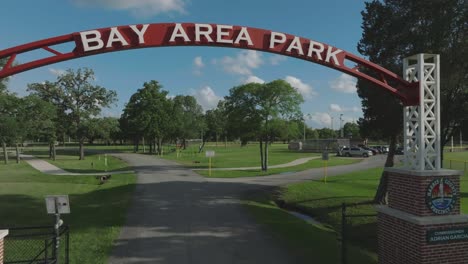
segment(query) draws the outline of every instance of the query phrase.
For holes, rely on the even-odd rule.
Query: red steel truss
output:
[[[159,24],[129,25],[78,32],[28,43],[0,51],[0,59],[9,58],[6,64],[0,71],[0,79],[28,70],[47,65],[77,58],[109,52],[140,48],[153,47],[182,46],[214,46],[247,49],[274,53],[305,60],[335,69],[358,78],[364,79],[388,91],[400,99],[405,106],[415,105],[419,103],[418,82],[410,83],[394,73],[378,65],[352,54],[329,45],[304,38],[268,30],[248,27],[211,24],[179,23],[157,23]],[[13,63],[19,54],[41,49],[48,51],[51,56],[19,64]],[[66,43],[74,43],[75,47],[71,51],[63,53],[56,50],[53,46]]]

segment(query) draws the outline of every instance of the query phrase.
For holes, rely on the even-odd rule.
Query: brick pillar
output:
[[[468,215],[460,215],[460,201],[459,192],[461,172],[452,170],[424,171],[417,171],[395,168],[387,168],[388,176],[388,206],[378,206],[378,246],[379,264],[435,264],[444,263],[457,264],[468,263]]]
[[[4,259],[3,255],[4,257],[4,237],[8,235],[8,230],[0,230],[0,264],[3,264]]]

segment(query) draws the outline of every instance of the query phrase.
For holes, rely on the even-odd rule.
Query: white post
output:
[[[420,101],[417,106],[410,106],[404,107],[404,143],[405,167],[412,170],[440,170],[441,166],[440,145],[440,78],[439,55],[433,54],[418,54],[404,59],[404,65],[403,74],[406,81],[413,82],[419,82],[419,91]]]
[[[455,151],[454,150],[454,147],[453,136],[451,136],[451,152]]]

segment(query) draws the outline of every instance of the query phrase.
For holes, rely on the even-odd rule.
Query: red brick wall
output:
[[[457,228],[462,227],[467,227],[467,223],[457,224],[444,224],[423,226],[410,223],[383,213],[379,213],[378,218],[378,252],[380,264],[442,264],[446,263],[455,264],[464,264],[468,263],[468,241],[428,245],[426,242],[426,231],[428,230]]]
[[[388,172],[388,207],[399,210],[418,216],[431,216],[435,215],[428,207],[426,204],[426,198],[425,194],[428,186],[434,179],[447,178],[451,180],[455,185],[458,193],[460,189],[460,185],[459,176],[418,176],[401,174],[392,172]],[[460,214],[460,201],[458,196],[457,198],[455,206],[449,215],[456,215]]]

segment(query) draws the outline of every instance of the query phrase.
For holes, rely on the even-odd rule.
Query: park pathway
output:
[[[129,163],[137,173],[137,184],[132,203],[128,212],[126,224],[122,227],[120,235],[116,241],[109,260],[110,264],[130,263],[181,264],[217,264],[224,263],[241,264],[266,263],[273,264],[298,263],[310,263],[310,259],[305,261],[293,256],[269,234],[264,231],[248,214],[240,203],[241,196],[247,192],[254,192],[269,190],[272,186],[321,177],[323,173],[321,169],[285,175],[236,179],[206,179],[197,175],[193,171],[173,162],[146,155],[130,154],[114,154]],[[375,166],[383,166],[382,158],[376,157],[354,165],[341,166],[336,170],[330,169],[330,175]]]
[[[103,172],[81,173],[75,173],[69,172],[58,167],[44,160],[37,158],[36,157],[31,155],[21,154],[21,159],[28,163],[30,165],[37,170],[43,173],[53,175],[68,175],[72,176],[87,175],[97,175],[120,174],[133,173],[133,171],[119,171]]]
[[[320,158],[322,158],[318,156],[316,156],[312,157],[300,158],[287,163],[276,165],[274,165],[268,166],[269,169],[290,167],[303,164],[308,162],[308,161]],[[262,168],[260,167],[242,167],[240,168],[213,168],[210,170],[215,171],[222,171],[241,170],[258,170]],[[193,169],[194,171],[201,170],[208,170],[205,168],[201,169]]]
[[[116,242],[109,260],[111,264],[129,263],[176,264],[219,264],[223,263],[242,264],[266,263],[273,264],[302,263],[287,253],[271,236],[263,231],[247,213],[239,202],[240,194],[247,191],[259,189],[263,186],[239,183],[223,183],[209,182],[192,171],[173,162],[156,158],[151,156],[134,154],[115,154],[128,162],[137,173],[137,184],[132,203],[127,216],[127,221]]]

